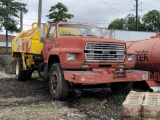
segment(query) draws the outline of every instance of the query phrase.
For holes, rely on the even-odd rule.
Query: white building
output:
[[[156,32],[146,32],[136,31],[132,31],[118,30],[102,30],[102,32],[105,38],[110,38],[115,39],[128,41],[141,40],[148,39],[152,36],[155,36],[156,34]]]

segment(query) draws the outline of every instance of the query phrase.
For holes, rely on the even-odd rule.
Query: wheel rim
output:
[[[55,94],[58,88],[58,77],[57,73],[54,72],[51,77],[51,86],[52,90],[54,93]]]
[[[19,71],[19,67],[17,62],[16,67],[16,75],[18,75]]]

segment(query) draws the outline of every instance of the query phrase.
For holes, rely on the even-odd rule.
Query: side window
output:
[[[52,26],[49,31],[48,36],[48,38],[53,39],[57,36],[56,35],[55,26]]]

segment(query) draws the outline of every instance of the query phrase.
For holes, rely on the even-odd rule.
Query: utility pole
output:
[[[38,11],[38,26],[39,28],[41,24],[41,20],[42,8],[42,0],[39,0]]]
[[[21,10],[20,13],[20,30],[23,30],[23,14]]]
[[[6,29],[6,51],[5,51],[7,55],[8,53],[8,29]],[[8,23],[9,16],[7,12],[6,16],[6,20]],[[6,8],[8,8],[8,4],[6,0]]]
[[[134,0],[136,1],[136,29],[134,30],[138,31],[138,0]]]

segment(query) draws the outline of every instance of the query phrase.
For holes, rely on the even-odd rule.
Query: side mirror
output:
[[[41,23],[40,28],[40,42],[44,43],[45,35],[46,31],[45,33],[46,27],[46,23]]]

